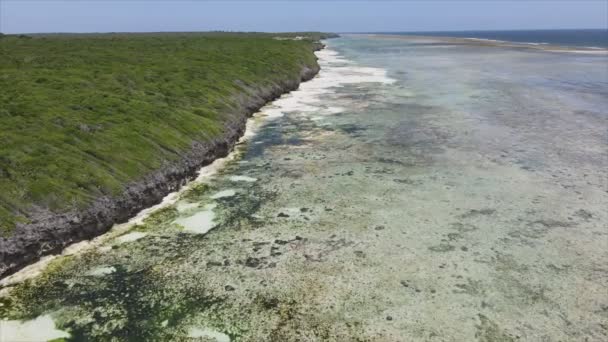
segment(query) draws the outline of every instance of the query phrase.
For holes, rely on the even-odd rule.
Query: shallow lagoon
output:
[[[1,301],[2,326],[19,332],[42,321],[49,338],[70,336],[77,340],[187,340],[194,337],[221,340],[356,340],[389,341],[416,340],[440,341],[579,340],[601,341],[606,339],[608,258],[606,152],[608,85],[607,57],[495,47],[449,44],[430,38],[425,42],[395,37],[352,36],[329,41],[329,50],[320,52],[321,75],[258,113],[248,139],[218,173],[179,195],[179,200],[162,208],[124,234],[81,253],[54,260],[42,275],[13,288]],[[199,221],[198,235],[188,230]]]

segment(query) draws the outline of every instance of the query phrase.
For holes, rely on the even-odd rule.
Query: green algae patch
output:
[[[3,304],[10,303],[13,308],[12,312],[4,311],[4,317],[26,320],[40,315],[44,312],[52,312],[56,326],[62,331],[69,332],[68,341],[77,341],[90,339],[132,341],[154,339],[170,339],[181,332],[174,327],[194,311],[204,310],[216,304],[220,300],[208,294],[206,290],[195,284],[187,284],[178,291],[174,288],[167,288],[161,276],[151,267],[137,269],[127,266],[115,264],[113,271],[94,275],[80,271],[59,276],[48,276],[43,279],[38,279],[35,285],[23,284],[13,290],[8,298],[3,298]],[[44,305],[35,299],[45,297]]]
[[[159,230],[167,227],[167,223],[179,216],[179,210],[175,205],[171,205],[160,209],[154,212],[149,216],[140,224],[136,225],[134,229],[138,231],[146,232],[149,231]]]
[[[209,184],[203,183],[199,183],[186,190],[183,194],[179,195],[181,200],[192,201],[196,201],[200,199],[207,194],[210,189],[210,188]]]

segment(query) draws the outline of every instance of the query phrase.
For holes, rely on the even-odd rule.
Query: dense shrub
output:
[[[166,34],[46,35],[18,36],[6,35],[0,41],[0,219],[1,233],[8,234],[17,221],[27,221],[28,213],[35,207],[59,211],[75,206],[84,206],[97,196],[120,192],[124,184],[177,159],[195,140],[204,141],[221,133],[225,120],[229,120],[235,94],[247,87],[258,87],[289,78],[297,77],[303,64],[315,64],[310,40],[276,40],[270,34],[196,33]]]

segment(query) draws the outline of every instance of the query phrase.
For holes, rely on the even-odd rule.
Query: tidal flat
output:
[[[191,341],[599,341],[608,340],[608,218],[607,147],[608,69],[606,56],[447,43],[437,38],[415,39],[351,35],[327,41],[328,48],[317,53],[322,70],[317,77],[262,109],[252,120],[245,139],[214,174],[199,181],[142,221],[83,251],[52,260],[39,276],[3,288],[0,302],[0,340]]]

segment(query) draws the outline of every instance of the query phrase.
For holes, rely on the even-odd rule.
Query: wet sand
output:
[[[426,41],[349,36],[328,42],[329,48],[318,53],[322,70],[318,77],[257,113],[247,138],[229,160],[134,226],[116,232],[90,249],[51,261],[40,275],[7,291],[0,301],[1,333],[26,334],[35,326],[38,335],[96,339],[185,340],[197,338],[221,341],[518,341],[605,341],[608,337],[608,240],[607,125],[608,91],[606,57],[472,44],[452,44],[426,37]]]

